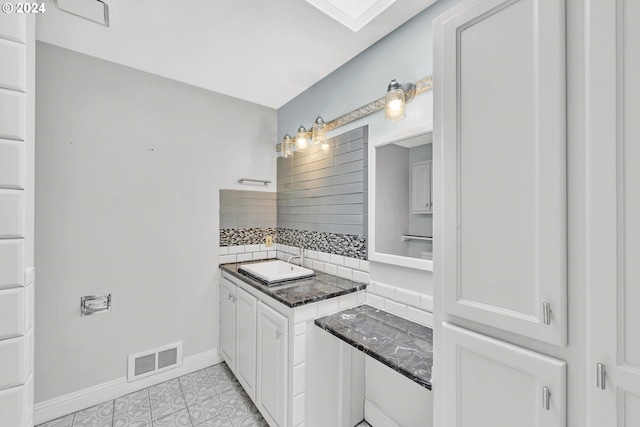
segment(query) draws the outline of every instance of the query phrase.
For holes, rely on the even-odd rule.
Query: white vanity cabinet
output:
[[[249,396],[254,400],[256,395],[256,358],[257,354],[256,349],[256,316],[257,298],[242,289],[238,287],[236,295],[236,316],[235,320],[236,328],[236,366],[235,375]]]
[[[424,161],[412,163],[411,189],[412,205],[412,213],[417,214],[424,214],[431,213],[433,208],[432,197],[432,160]]]
[[[312,427],[330,425],[338,427],[351,427],[363,419],[363,406],[355,396],[360,396],[364,402],[364,380],[355,375],[351,377],[351,365],[356,366],[353,371],[358,372],[364,369],[364,359],[359,353],[352,359],[350,348],[341,350],[350,363],[337,368],[333,365],[327,366],[339,344],[321,337],[328,334],[313,324],[316,318],[365,303],[365,289],[292,308],[275,299],[228,272],[223,270],[221,281],[220,353],[265,419],[270,427]]]
[[[236,377],[252,400],[255,400],[256,370],[256,309],[257,299],[229,280],[223,277],[221,284],[221,310],[220,347],[223,358]]]
[[[288,362],[287,358],[288,342],[288,319],[262,302],[258,302],[257,309],[257,391],[255,403],[260,411],[271,426],[286,426],[287,410],[286,398],[287,394],[287,370]]]
[[[221,283],[220,308],[220,314],[221,318],[220,325],[220,353],[231,370],[235,373],[236,371],[236,294],[237,286],[227,279],[223,277]]]

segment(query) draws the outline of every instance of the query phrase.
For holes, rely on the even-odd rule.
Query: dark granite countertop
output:
[[[249,262],[222,264],[219,267],[224,271],[239,279],[289,307],[298,307],[310,303],[321,301],[365,289],[367,284],[356,282],[331,275],[314,270],[315,277],[288,282],[284,284],[275,286],[267,286],[256,280],[239,272],[238,268],[243,265],[262,261],[247,261]]]
[[[363,305],[342,311],[315,320],[316,325],[390,367],[424,387],[431,390],[432,369],[433,361],[433,336],[432,329],[391,314],[368,305]]]

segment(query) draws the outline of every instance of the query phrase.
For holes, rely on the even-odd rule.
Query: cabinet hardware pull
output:
[[[549,303],[544,301],[543,306],[543,322],[546,326],[551,324],[551,308]]]
[[[277,329],[276,332],[276,339],[279,340],[280,338],[281,333],[279,329]]]
[[[549,388],[545,386],[542,390],[542,403],[543,409],[548,410],[546,411],[550,410],[550,397],[551,393]]]
[[[228,299],[231,300],[233,296],[230,292],[228,295]]]
[[[601,363],[597,363],[597,384],[596,384],[598,389],[605,390],[606,388],[606,369],[605,365]]]

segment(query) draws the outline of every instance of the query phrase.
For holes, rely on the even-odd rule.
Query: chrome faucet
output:
[[[301,246],[299,249],[300,255],[292,256],[288,257],[287,262],[290,263],[291,263],[291,261],[298,259],[300,260],[300,266],[304,266],[304,247]]]

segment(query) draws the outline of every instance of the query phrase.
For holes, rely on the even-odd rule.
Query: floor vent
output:
[[[128,380],[129,382],[177,367],[182,365],[182,342],[176,343],[133,355],[129,355],[128,360]]]

